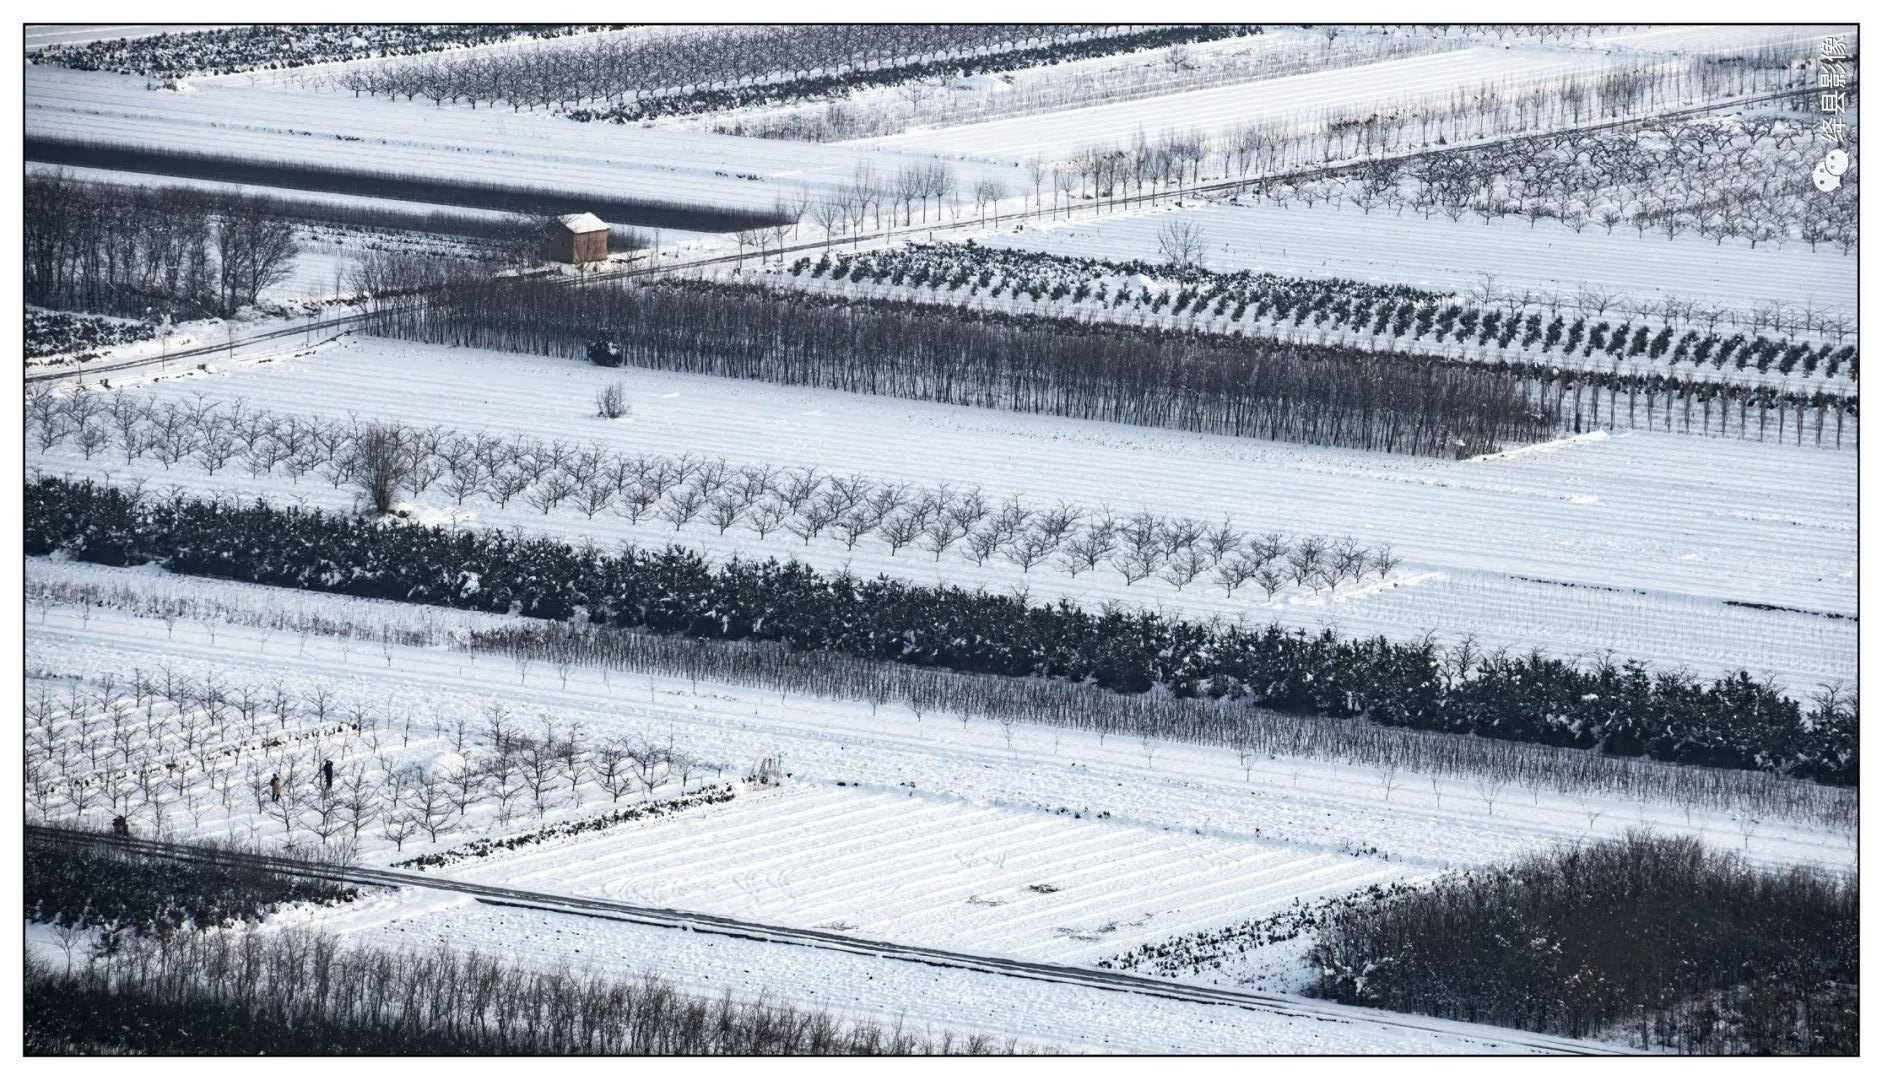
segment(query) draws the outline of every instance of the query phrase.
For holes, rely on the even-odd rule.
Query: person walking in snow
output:
[[[328,790],[332,789],[334,781],[334,767],[331,759],[326,759],[321,768],[324,786]]]
[[[269,783],[272,799],[272,801],[278,803],[282,793],[282,782],[277,772],[270,779]]]

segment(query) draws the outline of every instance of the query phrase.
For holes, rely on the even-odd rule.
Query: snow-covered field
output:
[[[820,195],[849,182],[859,165],[892,176],[904,164],[928,160],[926,152],[817,145],[645,126],[574,122],[548,113],[450,107],[322,92],[243,77],[192,83],[188,92],[147,91],[139,78],[38,65],[26,69],[26,134],[107,141],[122,144],[448,177],[769,211],[777,198],[793,199],[806,189]],[[1011,180],[1011,170],[989,165],[959,165],[963,191],[989,175]]]
[[[503,657],[475,636],[529,620],[75,562],[61,554],[24,560],[27,814],[67,806],[97,827],[126,812],[136,834],[333,846],[370,867],[440,855],[434,876],[1028,963],[1110,967],[1122,955],[1346,896],[1639,830],[1694,838],[1759,866],[1855,871],[1854,795],[1772,777],[1726,778],[1708,795],[1673,765],[1624,763],[1683,783],[1679,795],[1635,797],[1533,763],[1558,751],[1510,746],[1522,779],[1362,764],[1350,747],[1302,759],[854,700],[736,681]],[[1743,669],[1798,699],[1858,680],[1857,435],[1844,448],[1653,430],[1595,431],[1467,460],[1428,459],[1081,421],[374,338],[247,310],[114,350],[91,367],[228,340],[229,350],[57,392],[215,403],[335,425],[382,422],[619,455],[661,455],[985,495],[987,502],[1221,523],[1248,536],[1321,537],[1397,557],[1334,585],[1127,576],[1108,559],[1086,570],[889,542],[697,516],[685,521],[477,492],[455,501],[442,479],[398,507],[419,523],[591,541],[602,551],[678,544],[713,558],[794,558],[820,569],[1230,622],[1595,660],[1605,656],[1710,679]],[[26,134],[760,210],[829,198],[942,158],[955,168],[953,231],[965,236],[976,186],[997,182],[996,210],[1035,209],[1025,166],[1162,133],[1314,125],[1348,113],[1553,88],[1619,65],[1683,69],[1693,56],[1779,47],[1812,58],[1829,27],[1746,25],[1449,33],[1428,54],[1260,80],[1167,73],[1177,92],[1158,91],[1160,51],[858,94],[843,105],[885,114],[887,137],[826,144],[712,134],[712,126],[826,109],[828,101],[617,126],[536,112],[354,97],[317,70],[210,77],[155,91],[138,78],[29,65],[24,76]],[[1030,1050],[1114,1053],[1510,1053],[1526,1048],[1483,1026],[1288,1012],[1311,982],[1304,936],[1166,978],[1281,995],[1273,1010],[1167,999],[849,949],[477,902],[461,894],[406,887],[332,907],[289,907],[262,929],[311,926],[368,946],[485,951],[529,967],[658,976],[704,996],[758,997],[935,1034],[988,1034]],[[1856,260],[1835,250],[1564,225],[1255,202],[1096,213],[1081,199],[1077,218],[979,230],[976,243],[1076,257],[1160,261],[1159,231],[1177,220],[1200,229],[1207,268],[1530,296],[1533,311],[1590,283],[1634,302],[1676,297],[1745,314],[1773,302],[1856,316]],[[28,430],[24,472],[141,486],[152,498],[194,494],[348,513],[360,498],[339,473],[125,450],[68,433],[48,447]],[[367,249],[462,256],[466,240],[298,224],[294,272],[263,294],[264,307],[314,310],[346,293],[349,267]],[[1076,108],[1008,106],[1110,75],[1143,90]],[[176,30],[178,26],[28,26],[27,47]],[[1319,29],[1196,46],[1201,60],[1317,45]],[[314,770],[331,759],[365,826],[348,838]],[[665,231],[663,251],[730,254],[731,236]],[[801,280],[765,273],[778,286],[904,296],[904,287]],[[424,777],[462,785],[457,811],[415,805]],[[236,187],[75,169],[81,180]],[[616,791],[601,762],[618,751],[640,782]],[[630,412],[600,420],[596,395],[618,382]],[[1491,744],[1432,733],[1401,733],[1421,747]],[[414,208],[365,196],[304,194],[296,198]],[[235,345],[260,329],[306,325],[307,332]],[[55,949],[48,930],[28,926],[28,948]],[[822,231],[790,234],[814,261]],[[288,776],[286,799],[269,801],[270,771]],[[1218,141],[1200,175],[1228,168]]]
[[[1855,256],[1840,254],[1832,243],[1813,251],[1800,241],[1754,248],[1739,239],[1720,244],[1692,233],[1669,239],[1655,231],[1643,236],[1624,224],[1610,234],[1595,224],[1578,233],[1552,220],[1534,226],[1515,216],[1493,218],[1488,224],[1473,215],[1454,223],[1442,216],[1377,208],[1369,215],[1348,206],[1280,206],[1252,199],[1248,204],[1173,208],[1068,221],[1029,223],[1023,232],[994,231],[977,242],[1087,258],[1162,261],[1157,234],[1175,220],[1202,230],[1205,266],[1216,271],[1254,270],[1301,277],[1334,277],[1463,293],[1482,287],[1488,272],[1498,293],[1556,292],[1570,301],[1584,284],[1621,292],[1636,300],[1658,300],[1667,295],[1726,307],[1742,315],[1771,302],[1845,312],[1853,321],[1857,310]]]
[[[808,545],[781,531],[762,541],[741,526],[722,535],[702,517],[679,532],[656,520],[633,525],[610,511],[591,520],[569,503],[543,514],[517,499],[505,510],[478,496],[459,506],[436,490],[418,503],[425,519],[615,542],[680,543],[712,553],[795,557],[827,569],[1030,591],[1037,600],[1113,601],[1187,614],[1409,639],[1431,631],[1447,642],[1472,633],[1481,644],[1591,658],[1609,652],[1710,677],[1743,667],[1805,695],[1824,682],[1854,683],[1857,628],[1856,614],[1855,453],[1646,431],[1599,433],[1469,462],[1422,460],[1012,414],[656,372],[609,372],[583,363],[350,337],[306,355],[153,383],[151,393],[242,400],[269,411],[340,420],[351,416],[677,456],[683,453],[925,485],[981,486],[993,502],[1015,495],[1033,506],[1074,503],[1230,522],[1245,530],[1353,537],[1367,546],[1390,545],[1405,562],[1392,576],[1324,594],[1293,586],[1269,601],[1251,584],[1229,598],[1203,578],[1181,590],[1155,577],[1129,585],[1108,567],[1072,578],[1049,566],[1026,573],[998,558],[979,568],[959,554],[905,549],[894,557],[873,537],[851,550],[828,534]],[[45,455],[30,447],[27,464],[55,474],[87,475],[347,509],[354,497],[317,476],[252,478],[234,463],[213,477],[188,460],[167,470],[149,456],[131,464],[108,452],[87,461],[70,440]],[[592,417],[594,393],[617,378],[626,385],[632,416],[613,424]],[[386,394],[386,372],[396,370],[399,394]],[[1800,610],[1765,612],[1746,602]]]
[[[1140,129],[1153,137],[1162,130],[1199,130],[1212,136],[1246,122],[1300,125],[1359,109],[1379,109],[1442,101],[1455,92],[1475,92],[1488,84],[1504,84],[1516,91],[1554,84],[1566,76],[1590,73],[1617,61],[1586,50],[1559,50],[1522,42],[1380,62],[1353,69],[1322,71],[1163,96],[862,140],[863,145],[929,150],[955,156],[1016,163],[1035,156],[1051,161],[1069,159],[1090,146],[1127,145]]]
[[[234,685],[332,688],[335,717],[360,704],[384,717],[382,755],[428,766],[447,760],[449,719],[499,701],[526,723],[580,724],[590,738],[643,735],[740,767],[770,756],[792,775],[775,789],[746,788],[730,803],[450,866],[445,875],[809,926],[874,938],[1084,963],[1185,930],[1211,927],[1359,885],[1490,863],[1556,843],[1643,827],[1697,835],[1767,864],[1850,865],[1855,849],[1846,836],[1801,823],[1766,819],[1747,836],[1730,815],[1629,801],[1512,790],[1490,804],[1463,782],[1400,774],[1387,799],[1374,771],[1313,761],[1255,760],[1246,774],[1228,749],[1110,739],[1021,725],[1010,742],[995,724],[916,716],[901,707],[793,697],[722,683],[572,670],[565,684],[550,672],[518,677],[512,666],[445,648],[380,647],[315,635],[299,644],[243,626],[166,625],[111,609],[34,612],[25,652],[29,699],[43,686],[59,697],[70,678],[167,666]],[[908,1014],[943,1027],[993,1031],[1052,1045],[1226,1050],[1281,1021],[1182,1005],[1171,1028],[1130,1024],[1109,1033],[1062,1016],[1090,999],[1085,991],[1003,989],[990,1007],[985,976],[915,974],[902,965],[556,916],[500,911],[419,894],[318,913],[319,924],[370,942],[517,950],[521,962],[591,964],[630,975],[651,967],[694,988],[763,987],[789,1000],[867,1016]],[[199,825],[172,807],[180,833],[280,840],[281,826],[239,792],[231,812],[211,804]],[[308,602],[266,587],[203,583],[200,589],[234,609]],[[446,848],[492,826],[487,812],[471,827],[407,841],[402,856]],[[313,752],[332,755],[344,774],[369,752],[359,736],[341,735]],[[1327,1049],[1368,1049],[1380,1031],[1321,1027]],[[580,808],[557,796],[548,820],[580,818],[609,808],[592,788]],[[390,606],[315,599],[330,614],[366,619]],[[361,857],[378,864],[396,857],[388,841],[367,833]],[[92,570],[34,560],[32,576],[92,576]],[[145,570],[103,575],[108,584],[165,586]],[[531,811],[497,833],[535,827]],[[398,738],[400,715],[416,719],[409,736]]]

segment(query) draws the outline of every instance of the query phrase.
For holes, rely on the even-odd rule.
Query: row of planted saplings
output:
[[[435,841],[480,818],[507,826],[521,809],[532,808],[539,819],[558,809],[579,807],[597,792],[615,803],[638,792],[645,800],[677,781],[679,795],[709,774],[722,777],[728,765],[698,757],[666,741],[636,735],[593,740],[577,722],[560,727],[545,717],[535,731],[525,731],[502,705],[491,705],[481,714],[435,712],[427,723],[408,712],[380,713],[361,702],[344,703],[325,685],[301,691],[229,681],[212,672],[194,679],[168,666],[121,681],[114,675],[68,686],[63,696],[44,690],[27,701],[26,803],[43,822],[102,815],[121,817],[140,831],[167,834],[188,824],[200,834],[215,810],[231,820],[252,802],[251,832],[272,821],[288,843],[307,839],[356,850],[363,835],[379,835],[399,848],[418,833]],[[432,753],[429,765],[411,760],[413,739]]]
[[[167,469],[188,461],[212,476],[235,463],[257,479],[280,469],[295,483],[313,472],[337,489],[354,489],[386,511],[396,496],[422,497],[435,489],[457,506],[480,497],[504,509],[517,500],[546,515],[566,505],[592,519],[610,513],[633,525],[710,526],[721,536],[738,527],[763,540],[778,532],[809,543],[827,535],[851,551],[871,537],[895,557],[905,549],[929,553],[937,563],[950,550],[977,566],[1006,562],[1026,574],[1043,565],[1073,577],[1106,567],[1130,585],[1155,578],[1181,590],[1205,576],[1228,597],[1252,582],[1270,599],[1289,586],[1331,590],[1374,574],[1383,580],[1400,564],[1389,546],[1239,529],[1227,518],[1213,525],[1194,518],[1139,512],[1127,515],[1070,503],[1030,505],[1013,496],[997,503],[976,486],[908,484],[769,465],[733,466],[722,458],[615,452],[606,447],[429,427],[366,424],[282,415],[215,400],[40,392],[27,400],[29,439],[47,452],[72,439],[88,459],[110,447],[131,463],[149,454]]]

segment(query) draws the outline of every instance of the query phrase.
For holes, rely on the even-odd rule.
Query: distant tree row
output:
[[[421,97],[434,103],[507,104],[515,111],[552,106],[605,105],[621,117],[693,111],[716,102],[747,103],[747,97],[789,100],[813,87],[829,92],[882,80],[898,82],[914,76],[907,67],[928,71],[922,61],[960,66],[986,62],[978,58],[1022,51],[1028,58],[1015,66],[1039,62],[1038,52],[1067,43],[1132,34],[1137,42],[1158,32],[1088,24],[824,24],[765,27],[716,27],[661,31],[528,48],[355,67],[337,76],[336,85],[355,94]],[[1201,36],[1226,36],[1237,31],[1203,31]],[[672,103],[652,104],[655,97],[671,97]]]
[[[973,673],[1091,682],[1116,691],[1227,699],[1298,715],[1363,716],[1378,724],[1458,732],[1696,764],[1765,770],[1837,783],[1856,782],[1855,700],[1837,693],[1817,700],[1811,710],[1741,671],[1705,684],[1683,671],[1652,672],[1639,662],[1605,660],[1590,669],[1536,652],[1446,655],[1433,643],[1312,637],[1274,625],[1260,630],[1111,610],[1096,615],[1068,602],[1039,607],[1022,598],[820,573],[799,563],[733,561],[716,569],[697,553],[674,547],[658,554],[630,548],[617,557],[544,538],[398,525],[257,504],[137,499],[118,489],[47,479],[26,486],[25,552],[117,565],[158,561],[173,571],[272,585],[564,620],[583,614],[593,622],[719,639],[782,641],[793,647]]]
[[[1063,322],[959,318],[956,313],[918,304],[843,305],[809,302],[800,294],[776,295],[741,288],[604,286],[572,290],[538,282],[487,281],[463,284],[413,307],[379,313],[370,326],[382,335],[476,347],[593,358],[602,362],[1140,425],[1420,455],[1474,454],[1547,436],[1549,420],[1523,402],[1516,379],[1480,365],[1446,365],[1347,349],[1263,341],[1201,340],[1183,335]]]
[[[379,949],[348,944],[330,936],[293,930],[267,935],[196,934],[132,939],[73,969],[30,958],[24,974],[22,1036],[26,1054],[262,1055],[273,1056],[390,1055],[879,1055],[1012,1053],[1016,1047],[979,1035],[906,1031],[772,1002],[761,985],[744,985],[718,999],[686,994],[656,977],[621,980],[563,970],[535,971],[476,951]]]
[[[777,135],[775,128],[746,133],[739,110],[805,103],[825,102],[820,119],[846,116],[845,100],[862,91],[899,87],[906,100],[927,100],[935,96],[937,86],[969,77],[1028,71],[1071,61],[1113,56],[1167,45],[1181,64],[1187,45],[1261,32],[1259,27],[1236,25],[1202,26],[1161,26],[1139,29],[1083,27],[1091,36],[1062,36],[1031,44],[967,55],[913,57],[873,67],[794,76],[763,82],[645,96],[600,107],[571,109],[565,114],[576,121],[605,120],[623,124],[653,117],[730,112],[733,117],[714,126],[723,133]],[[791,127],[792,137],[816,138],[863,137],[863,131],[837,136],[828,122],[812,127],[801,124]],[[1004,98],[1011,88],[1002,85],[999,97]],[[1103,98],[1095,96],[1082,104],[1096,104]]]
[[[1407,207],[1429,219],[1435,212],[1455,222],[1472,215],[1487,223],[1502,215],[1557,222],[1579,234],[1594,226],[1612,234],[1616,226],[1664,236],[1698,235],[1720,245],[1731,238],[1748,244],[1802,242],[1813,252],[1831,245],[1850,255],[1859,240],[1857,144],[1853,129],[1847,141],[1851,164],[1839,187],[1826,192],[1805,181],[1826,143],[1794,115],[1768,113],[1730,117],[1711,115],[1590,130],[1561,131],[1419,155],[1414,161],[1378,157],[1322,178],[1263,186],[1264,194],[1278,204],[1346,201],[1366,214],[1381,206],[1401,215]]]
[[[1808,426],[1817,445],[1841,438],[1858,413],[1858,396],[1622,371],[1589,371],[1542,362],[1483,361],[1347,346],[1261,340],[1184,328],[1129,326],[909,301],[848,298],[681,279],[650,288],[622,285],[568,290],[537,282],[467,281],[376,316],[370,329],[392,337],[716,375],[1124,423],[1414,454],[1467,455],[1601,425],[1615,426],[1624,404],[1628,425],[1672,431],[1676,412],[1684,430],[1752,437],[1799,443]],[[1784,359],[1755,342],[1736,342],[1739,355]],[[1431,330],[1445,313],[1430,306]]]
[[[427,53],[523,38],[547,39],[608,28],[600,25],[552,24],[365,24],[327,23],[323,24],[262,24],[45,46],[28,52],[30,62],[167,79],[299,68],[307,65]]]

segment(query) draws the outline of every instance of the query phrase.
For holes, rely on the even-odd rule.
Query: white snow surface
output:
[[[1025,573],[998,558],[979,568],[952,550],[941,558],[909,548],[894,556],[874,537],[849,550],[829,535],[808,546],[784,532],[762,541],[740,526],[721,536],[701,518],[679,533],[655,519],[636,526],[609,512],[590,520],[568,503],[545,515],[517,499],[505,510],[479,496],[459,507],[434,489],[417,506],[429,521],[524,529],[602,545],[683,543],[717,557],[796,557],[821,568],[1001,589],[1025,586],[1036,601],[1117,602],[1183,614],[1408,639],[1433,631],[1444,642],[1474,633],[1480,645],[1594,658],[1607,651],[1710,678],[1741,667],[1803,695],[1827,681],[1855,682],[1857,625],[1856,610],[1855,453],[1642,430],[1571,439],[1468,462],[1421,459],[982,410],[678,374],[603,370],[578,362],[353,337],[261,365],[225,367],[149,385],[156,394],[205,394],[282,412],[342,420],[349,415],[678,456],[686,453],[921,484],[980,485],[994,502],[1012,495],[1038,507],[1059,501],[1231,522],[1245,530],[1327,535],[1392,546],[1405,563],[1393,576],[1319,595],[1294,587],[1267,601],[1251,584],[1230,599],[1202,578],[1180,591],[1158,578],[1128,586],[1108,567],[1072,579],[1052,566]],[[349,509],[354,497],[316,476],[252,478],[235,462],[213,477],[188,460],[167,471],[150,456],[130,464],[106,452],[87,462],[70,441],[47,454],[29,446],[28,464],[58,474],[145,478],[157,486]],[[616,379],[625,382],[633,414],[615,423],[592,418],[594,393]],[[1744,602],[1798,609],[1765,612]]]
[[[1246,205],[1216,205],[1108,215],[1103,218],[1029,222],[1024,232],[998,231],[976,239],[987,246],[1025,249],[1081,258],[1161,261],[1157,234],[1175,220],[1203,230],[1205,266],[1219,272],[1249,270],[1312,278],[1334,277],[1460,293],[1482,286],[1487,271],[1497,292],[1557,292],[1571,300],[1579,286],[1594,285],[1647,301],[1665,295],[1717,304],[1744,313],[1773,301],[1845,312],[1853,321],[1857,311],[1857,260],[1824,243],[1814,252],[1798,241],[1752,247],[1738,239],[1721,244],[1692,233],[1670,240],[1655,231],[1643,236],[1624,224],[1610,234],[1595,224],[1578,233],[1552,220],[1533,226],[1516,216],[1496,217],[1487,225],[1474,215],[1454,223],[1442,216],[1377,208],[1369,215],[1348,206],[1290,204],[1285,207],[1253,199]]]
[[[292,84],[239,77],[194,83],[192,94],[145,90],[141,78],[38,65],[26,68],[26,130],[28,134],[406,173],[769,211],[777,198],[794,198],[806,187],[819,194],[848,183],[858,165],[889,176],[912,160],[928,160],[925,152],[746,138],[656,126],[580,123],[546,112],[448,107],[297,88]],[[963,191],[987,175],[1011,179],[1011,170],[984,165],[957,166]]]
[[[396,762],[434,763],[450,751],[448,721],[498,703],[529,723],[581,724],[589,739],[646,736],[739,768],[767,756],[791,774],[771,790],[742,785],[733,802],[450,866],[438,873],[568,894],[602,896],[983,953],[1087,963],[1138,944],[1280,908],[1290,899],[1501,861],[1557,844],[1646,828],[1740,849],[1758,865],[1853,866],[1852,836],[1787,820],[1765,820],[1746,836],[1729,814],[1597,797],[1511,790],[1489,806],[1462,782],[1402,774],[1386,799],[1375,771],[1308,760],[1255,760],[1245,772],[1229,749],[1112,738],[1020,725],[1009,742],[997,725],[765,691],[729,684],[572,669],[567,680],[436,647],[368,647],[316,636],[301,648],[242,626],[165,625],[111,609],[36,612],[25,645],[29,696],[42,685],[59,694],[67,678],[167,665],[239,685],[334,688],[336,711],[360,701],[387,718],[414,717],[408,740],[390,723],[380,751]],[[342,908],[309,910],[279,925],[316,925],[374,944],[476,948],[545,968],[567,963],[630,976],[650,968],[696,990],[766,991],[792,1003],[1079,1049],[1464,1049],[1469,1045],[1356,1024],[1304,1024],[1279,1017],[1161,1002],[1151,1011],[1124,997],[810,950],[641,928],[580,917],[502,911],[410,889]],[[279,840],[279,829],[241,797],[230,811],[212,803],[200,825],[178,812],[170,819],[180,833]],[[301,598],[269,587],[215,584],[218,599],[257,610]],[[346,771],[373,752],[359,736],[342,733],[311,749]],[[580,808],[559,795],[552,820],[590,816],[607,808],[607,797],[590,787]],[[403,856],[450,847],[467,837],[464,829],[407,843]],[[377,865],[397,857],[385,840],[367,833],[360,858]],[[468,833],[492,830],[487,807]],[[95,568],[63,565],[55,573],[86,575]],[[502,833],[535,827],[528,813]],[[1230,971],[1199,976],[1232,984]]]

